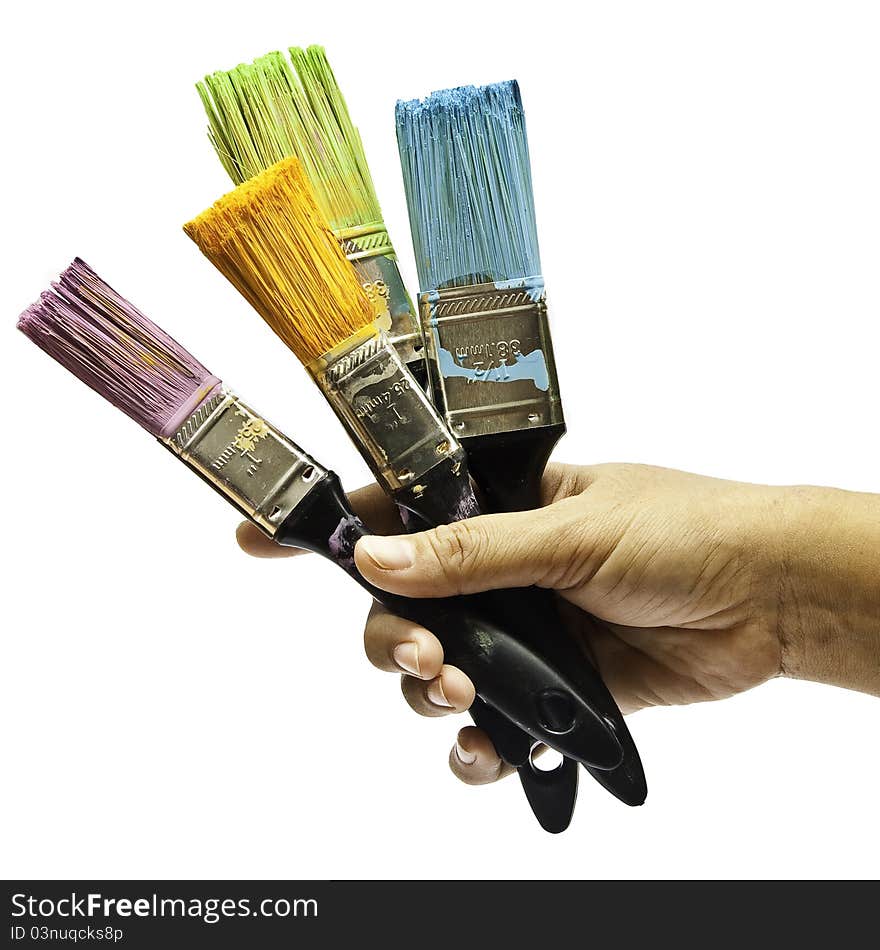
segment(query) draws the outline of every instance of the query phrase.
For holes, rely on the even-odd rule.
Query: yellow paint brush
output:
[[[301,361],[325,395],[379,481],[400,506],[406,519],[415,514],[423,524],[436,525],[478,513],[463,450],[416,382],[401,355],[378,325],[368,296],[318,206],[299,160],[289,157],[244,182],[184,227],[205,255],[229,279]]]

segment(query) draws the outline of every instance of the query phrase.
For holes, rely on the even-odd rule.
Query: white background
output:
[[[456,783],[444,761],[459,723],[421,720],[404,706],[394,677],[372,670],[361,651],[366,595],[319,559],[269,563],[246,558],[233,543],[236,515],[136,427],[12,330],[16,314],[78,253],[257,407],[356,487],[367,471],[297,362],[183,235],[180,225],[230,187],[209,145],[194,82],[203,74],[290,44],[324,43],[361,130],[388,223],[412,288],[415,278],[393,130],[394,100],[457,84],[519,78],[527,110],[542,249],[569,432],[557,455],[568,461],[643,461],[758,482],[827,484],[880,492],[877,428],[880,25],[876,4],[847,2],[627,3],[228,3],[30,3],[8,8],[3,33],[2,376],[6,398],[3,476],[2,875],[21,877],[616,877],[875,876],[880,865],[880,700],[836,689],[780,680],[726,703],[643,712],[630,719],[650,779],[646,806],[627,810],[584,777],[576,819],[565,836],[547,837],[532,821],[516,781],[476,790]]]

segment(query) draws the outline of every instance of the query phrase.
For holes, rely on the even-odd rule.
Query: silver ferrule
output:
[[[418,317],[401,277],[395,253],[383,224],[352,228],[335,232],[343,251],[358,273],[363,287],[374,306],[379,324],[406,364],[424,363],[424,343]]]
[[[384,333],[372,326],[356,334],[340,346],[322,356],[307,367],[380,483],[390,491],[415,485],[434,466],[452,457],[464,464],[464,454],[460,443],[453,437],[422,389],[418,386],[397,349],[392,346]]]
[[[432,398],[454,434],[460,438],[522,430],[564,422],[542,281],[532,280],[522,287],[501,290],[493,282],[420,294],[419,302]]]
[[[230,392],[221,389],[201,406],[172,436],[159,440],[206,480],[271,537],[327,471],[280,432],[266,422]]]

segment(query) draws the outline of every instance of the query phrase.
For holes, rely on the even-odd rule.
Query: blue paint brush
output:
[[[540,505],[540,480],[551,451],[565,430],[551,341],[540,262],[525,121],[517,82],[512,81],[481,87],[465,87],[437,92],[422,101],[399,102],[396,110],[397,134],[421,293],[418,305],[426,342],[432,397],[467,450],[472,472],[491,508],[502,511],[531,509]]]
[[[495,511],[527,510],[541,506],[541,480],[549,457],[565,428],[552,347],[539,253],[525,117],[517,82],[511,81],[480,87],[469,86],[436,92],[422,101],[398,102],[396,112],[397,135],[420,287],[419,306],[433,400],[466,451],[471,473],[480,488],[486,508]],[[588,770],[605,788],[630,805],[642,804],[647,788],[639,754],[613,700],[607,712],[624,749],[624,762],[613,771]],[[564,663],[567,637],[549,637],[537,630],[546,650],[559,649],[559,661]]]

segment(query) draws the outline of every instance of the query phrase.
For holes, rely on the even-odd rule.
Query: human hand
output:
[[[356,565],[366,579],[380,588],[411,597],[432,597],[535,584],[558,592],[571,632],[585,647],[625,714],[644,707],[725,698],[784,673],[880,693],[880,577],[876,574],[880,543],[880,498],[825,489],[779,488],[724,481],[671,470],[635,465],[576,466],[550,465],[543,481],[543,507],[535,511],[483,516],[413,535],[362,538],[356,549]],[[366,654],[378,668],[401,673],[404,696],[417,713],[434,716],[465,710],[473,700],[473,685],[459,669],[443,664],[442,646],[431,633],[374,606],[365,631]],[[450,756],[450,767],[464,781],[475,784],[490,782],[510,771],[500,760],[486,735],[474,727],[464,728]],[[379,535],[402,530],[392,508],[375,485],[349,496],[368,526]],[[247,524],[239,529],[239,542],[247,552],[267,557],[287,553]],[[845,618],[856,631],[867,623],[871,631],[843,647]]]

